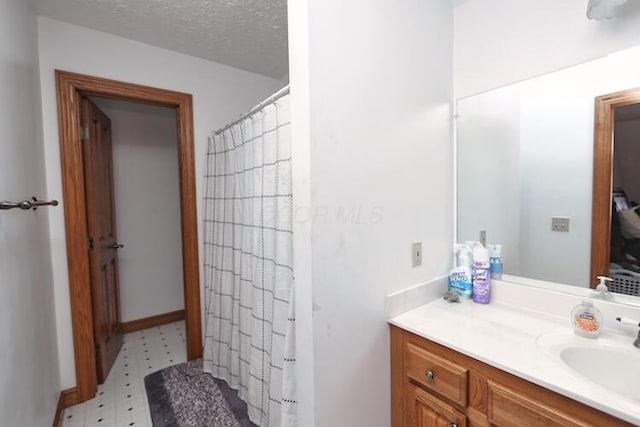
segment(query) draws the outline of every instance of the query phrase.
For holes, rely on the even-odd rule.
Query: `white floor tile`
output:
[[[144,381],[146,375],[172,365],[186,362],[185,324],[181,321],[125,335],[123,346],[104,384],[98,386],[98,393],[94,399],[66,409],[63,415],[63,427],[152,427]]]

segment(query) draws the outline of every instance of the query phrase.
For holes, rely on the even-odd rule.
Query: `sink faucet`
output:
[[[616,320],[621,323],[626,324],[634,325],[640,327],[640,322],[636,320],[631,319],[622,317],[617,317]],[[639,329],[638,334],[638,335],[636,339],[633,343],[634,347],[640,348],[640,331]]]

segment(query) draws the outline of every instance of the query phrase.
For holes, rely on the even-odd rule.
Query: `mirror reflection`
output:
[[[640,209],[634,209],[640,201],[640,48],[635,48],[569,68],[457,101],[457,241],[479,240],[481,232],[486,232],[487,244],[502,244],[504,274],[583,287],[594,287],[596,275],[608,275],[616,279],[610,290],[640,297]]]

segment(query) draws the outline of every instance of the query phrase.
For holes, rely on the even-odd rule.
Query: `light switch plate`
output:
[[[551,226],[552,231],[561,232],[569,232],[570,228],[570,218],[568,217],[552,217]]]
[[[422,242],[412,243],[412,266],[415,267],[420,266],[422,263]]]

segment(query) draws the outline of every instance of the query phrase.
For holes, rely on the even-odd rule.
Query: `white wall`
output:
[[[118,252],[121,319],[124,322],[184,309],[182,263],[177,128],[177,119],[175,109],[97,98],[96,103],[111,120],[112,130],[116,219],[118,241],[126,246]]]
[[[207,61],[88,29],[45,18],[38,17],[40,64],[48,192],[53,197],[62,198],[54,71],[58,69],[173,90],[191,93],[193,97],[196,152],[196,177],[198,200],[198,215],[201,211],[202,178],[207,137],[210,131],[222,126],[281,87],[280,81]],[[55,292],[58,343],[62,387],[71,387],[75,385],[75,371],[72,338],[63,210],[59,209],[50,216],[51,245]]]
[[[640,2],[632,1],[617,9],[617,17],[610,21],[593,21],[586,18],[587,0],[469,0],[456,7],[454,13],[454,84],[455,98],[460,98],[593,59],[626,48],[640,44]]]
[[[41,208],[34,212],[16,210],[0,211],[0,417],[2,425],[13,426],[48,427],[52,424],[60,389],[57,358],[51,265],[47,216],[50,211],[62,209],[58,208]],[[20,201],[35,195],[43,199],[48,198],[45,181],[39,98],[37,37],[36,17],[29,2],[22,0],[5,0],[0,3],[0,118],[2,137],[0,141],[0,200]]]
[[[311,211],[311,115],[310,100],[309,23],[309,1],[287,1],[288,13],[290,99],[292,152],[292,170],[293,204],[294,213]],[[298,422],[300,426],[311,427],[315,426],[315,392],[313,314],[313,278],[312,269],[313,251],[311,238],[312,234],[312,221],[299,221],[294,217],[293,228],[294,272],[295,280],[296,354],[297,398]]]
[[[630,201],[634,201],[640,204],[640,119],[617,122],[615,126],[615,142],[614,165],[614,186],[622,187],[625,191]]]
[[[302,137],[293,144],[307,144],[309,156],[295,169],[296,197],[309,198],[314,221],[297,228],[309,231],[310,248],[303,257],[296,251],[296,281],[301,273],[306,279],[303,287],[305,308],[313,305],[313,379],[300,378],[304,390],[313,381],[315,426],[388,426],[390,422],[390,368],[388,327],[384,313],[384,297],[388,293],[444,275],[449,268],[453,229],[451,112],[452,84],[452,9],[450,0],[401,2],[390,0],[366,1],[310,0],[289,10],[289,20],[298,31],[308,30],[300,43],[291,49],[291,89],[306,91],[294,101],[294,107],[308,104],[308,115],[298,114],[309,121],[308,134],[302,125],[293,129]],[[423,241],[423,266],[411,268],[411,242]],[[307,279],[309,257],[311,264],[311,291]],[[297,318],[308,315],[298,307]],[[296,152],[306,154],[303,147]]]

